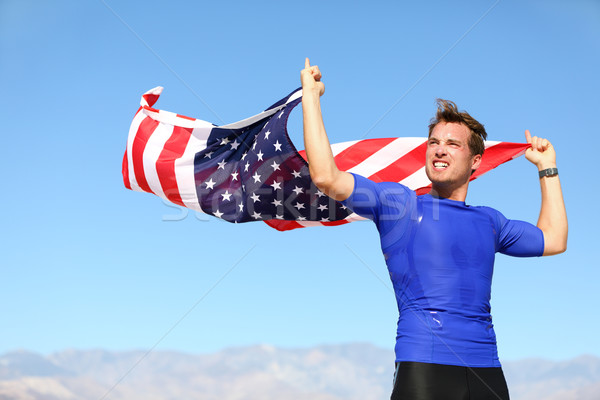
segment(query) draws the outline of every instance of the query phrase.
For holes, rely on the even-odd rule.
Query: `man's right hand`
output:
[[[305,68],[301,72],[301,79],[303,94],[314,94],[319,96],[319,97],[323,95],[325,90],[324,84],[320,81],[322,76],[318,66],[311,66],[310,63],[309,58],[305,58]]]

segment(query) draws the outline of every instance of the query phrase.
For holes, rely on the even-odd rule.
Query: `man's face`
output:
[[[453,123],[439,122],[434,128],[428,140],[426,155],[426,174],[435,187],[444,187],[448,189],[454,189],[463,185],[468,182],[471,175],[471,171],[480,165],[481,155],[472,155],[468,144],[470,135],[470,131],[465,125],[458,123]]]

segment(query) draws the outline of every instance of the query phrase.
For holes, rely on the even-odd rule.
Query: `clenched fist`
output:
[[[305,60],[305,68],[301,72],[301,80],[303,92],[304,95],[308,95],[312,94],[320,96],[324,94],[325,89],[324,85],[321,81],[322,76],[318,66],[311,66],[308,57]]]
[[[556,167],[556,154],[553,146],[546,138],[540,138],[536,136],[532,137],[529,131],[527,129],[525,132],[527,143],[531,144],[531,148],[528,148],[525,153],[526,159],[528,160],[537,166],[539,170]]]

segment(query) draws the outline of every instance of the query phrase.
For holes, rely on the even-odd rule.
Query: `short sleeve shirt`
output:
[[[424,195],[420,196],[405,186],[391,182],[377,183],[354,173],[355,185],[351,196],[342,202],[356,213],[374,221],[379,231],[381,246],[394,288],[399,311],[396,345],[396,361],[412,361],[476,367],[500,367],[490,308],[491,286],[495,252],[520,257],[541,256],[544,249],[544,239],[540,229],[529,223],[505,218],[500,212],[492,208],[468,206],[464,202]]]

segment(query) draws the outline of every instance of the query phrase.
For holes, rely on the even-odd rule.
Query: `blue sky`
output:
[[[307,56],[322,69],[326,92],[322,101],[326,127],[332,142],[381,137],[424,136],[438,97],[451,99],[485,124],[491,140],[522,142],[524,129],[549,138],[556,148],[570,225],[569,248],[565,255],[536,259],[496,258],[492,306],[501,360],[529,357],[564,359],[586,353],[600,356],[597,243],[598,189],[595,183],[600,54],[600,2],[574,1],[368,2],[158,2],[74,1],[34,2],[9,0],[0,2],[0,62],[3,156],[0,160],[3,182],[0,268],[0,353],[20,348],[45,353],[71,348],[156,349],[201,352],[259,343],[294,347],[362,341],[393,349],[397,312],[374,225],[368,221],[335,228],[313,228],[280,233],[261,223],[234,225],[168,205],[155,196],[125,190],[120,171],[129,125],[143,92],[158,85],[166,87],[156,107],[221,124],[252,116],[300,85],[299,72]],[[536,222],[539,211],[539,185],[535,168],[522,157],[471,183],[468,204],[493,206],[511,218]],[[302,149],[301,107],[296,108],[288,124],[292,140]]]

